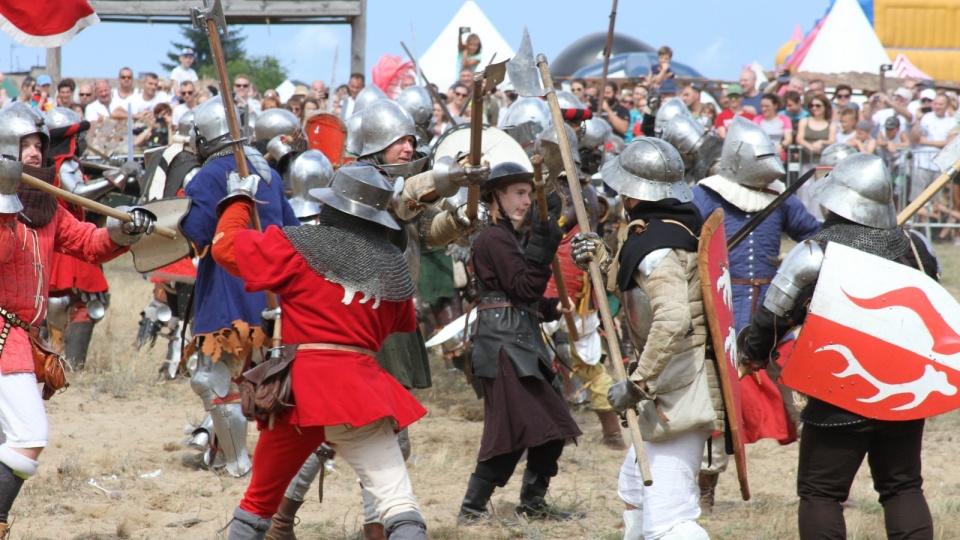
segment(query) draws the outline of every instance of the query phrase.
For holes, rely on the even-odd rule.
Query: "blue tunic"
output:
[[[234,156],[225,156],[208,161],[187,186],[185,192],[192,200],[192,205],[182,224],[182,231],[201,253],[206,252],[199,262],[194,292],[194,334],[205,334],[231,327],[232,321],[241,320],[253,326],[260,326],[261,313],[266,307],[266,293],[245,293],[243,280],[231,275],[216,263],[209,252],[218,222],[215,210],[217,203],[227,195],[226,182],[228,173],[237,169]],[[262,202],[257,207],[263,230],[271,225],[275,226],[300,225],[286,198],[281,177],[273,170],[270,185],[261,179],[255,199]],[[248,161],[248,166],[253,173],[253,167]]]
[[[799,242],[813,235],[819,228],[820,224],[806,209],[797,197],[791,196],[739,244],[729,255],[732,279],[751,279],[770,280],[776,275],[782,233],[786,233],[792,239]],[[724,226],[728,240],[755,214],[746,212],[727,201],[714,191],[702,185],[697,185],[692,188],[695,203],[705,218],[718,208],[722,208],[725,216]],[[734,318],[737,331],[750,324],[754,302],[753,285],[733,283]],[[757,307],[761,304],[770,284],[761,285],[757,299]]]

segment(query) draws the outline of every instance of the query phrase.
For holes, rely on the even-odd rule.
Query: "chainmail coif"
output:
[[[347,291],[343,302],[348,305],[357,291],[362,294],[361,303],[374,299],[374,309],[383,301],[405,301],[413,296],[415,289],[407,264],[401,251],[387,239],[384,227],[325,205],[321,212],[318,225],[307,225],[296,227],[284,227],[284,232],[296,251],[302,255],[311,269],[329,281],[341,285]]]
[[[812,238],[819,242],[836,242],[876,256],[891,260],[896,260],[911,250],[910,240],[902,227],[896,226],[889,229],[882,229],[874,228],[852,222],[835,214],[830,214],[825,220],[821,228]]]

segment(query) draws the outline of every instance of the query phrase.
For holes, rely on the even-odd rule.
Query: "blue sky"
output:
[[[734,2],[619,0],[616,31],[631,35],[656,47],[667,43],[674,49],[674,58],[713,78],[737,79],[742,66],[754,60],[771,69],[777,49],[789,39],[797,23],[806,33],[829,6],[830,0],[787,2],[763,0],[738,0]],[[116,77],[120,67],[128,65],[136,72],[151,71],[163,72],[160,64],[179,34],[177,25],[157,24],[101,23],[82,32],[62,49],[63,76]],[[518,46],[524,24],[529,27],[535,51],[553,58],[573,41],[586,34],[608,29],[610,0],[590,1],[554,0],[477,0],[478,5],[509,43]],[[307,81],[319,78],[330,81],[335,51],[338,45],[337,82],[345,82],[349,72],[350,31],[347,25],[285,26],[250,25],[244,28],[248,53],[276,55],[289,70],[291,77]],[[401,39],[422,55],[462,4],[461,0],[368,0],[367,70],[385,53],[403,56]],[[45,50],[20,47],[4,34],[0,34],[0,71],[24,69],[38,61],[45,62]]]

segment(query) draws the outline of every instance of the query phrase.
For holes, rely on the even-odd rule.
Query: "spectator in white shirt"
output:
[[[98,122],[110,116],[110,111],[109,107],[112,100],[110,84],[104,79],[100,79],[95,82],[94,87],[95,100],[86,105],[85,112],[85,119],[92,123]]]
[[[118,87],[113,93],[112,99],[109,108],[111,118],[126,119],[128,106],[134,107],[137,93],[134,85],[132,69],[125,67],[120,70],[118,77]],[[134,109],[134,113],[138,112]]]
[[[948,98],[943,94],[938,94],[932,102],[928,113],[923,106],[919,111],[921,120],[915,122],[911,130],[911,141],[918,146],[914,149],[915,163],[915,170],[910,195],[911,200],[915,199],[939,174],[939,169],[932,161],[933,156],[946,145],[950,132],[957,124],[957,119],[947,114]]]
[[[171,90],[174,96],[179,95],[180,87],[184,82],[194,82],[198,81],[198,75],[191,67],[195,60],[195,51],[190,48],[186,48],[181,51],[179,58],[180,65],[175,67],[171,72],[170,76],[171,82]]]
[[[183,81],[180,86],[179,98],[181,103],[175,107],[173,111],[172,121],[175,130],[176,129],[182,116],[189,111],[194,110],[197,106],[197,91],[194,83],[190,81]]]

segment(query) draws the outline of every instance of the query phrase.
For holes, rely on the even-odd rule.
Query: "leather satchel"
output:
[[[69,387],[63,367],[64,359],[40,338],[39,334],[35,329],[31,329],[30,338],[35,366],[35,373],[38,384],[43,384],[42,395],[43,400],[48,400],[56,393]]]
[[[285,345],[281,357],[271,357],[257,366],[243,373],[243,380],[240,384],[240,396],[242,412],[249,419],[266,423],[271,427],[276,416],[294,405],[292,393],[291,370],[297,347],[293,345]]]

